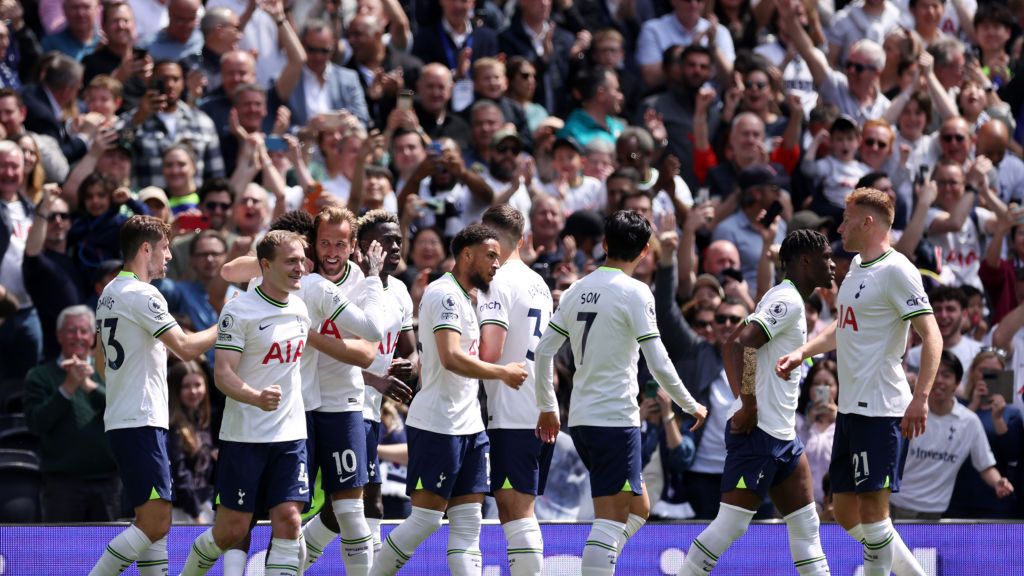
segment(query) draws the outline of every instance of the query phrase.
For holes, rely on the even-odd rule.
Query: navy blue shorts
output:
[[[589,472],[592,497],[608,496],[628,491],[636,495],[642,494],[641,438],[639,427],[610,427],[576,426],[570,428],[571,437],[583,463]]]
[[[106,433],[118,466],[123,486],[123,493],[132,509],[136,508],[151,500],[161,499],[173,502],[174,497],[167,446],[167,429],[148,426],[147,427],[127,428],[110,430]]]
[[[804,445],[798,437],[788,441],[775,438],[757,427],[749,434],[732,434],[731,419],[726,423],[725,438],[727,453],[721,484],[722,494],[737,489],[746,489],[754,492],[764,501],[767,497],[770,489],[786,480],[796,469],[804,452]]]
[[[310,496],[305,440],[256,444],[220,440],[216,486],[217,504],[238,511],[250,513],[262,513],[284,502],[308,503]]]
[[[464,435],[448,435],[407,427],[409,458],[406,493],[410,495],[416,490],[427,490],[447,499],[472,494],[486,494],[490,492],[489,473],[489,439],[486,431]]]
[[[375,484],[381,484],[382,480],[378,472],[379,467],[378,448],[380,437],[380,422],[364,419],[364,426],[366,441],[368,483]]]
[[[367,470],[366,434],[361,410],[360,412],[314,412],[314,423],[316,430],[316,451],[315,464],[323,474],[321,484],[325,494],[331,494],[338,491],[361,487],[366,484],[368,479]]]
[[[532,429],[489,429],[488,434],[491,444],[491,459],[490,482],[492,490],[513,489],[521,493],[535,495],[543,495],[555,445],[543,443]]]
[[[829,475],[833,492],[849,492],[864,493],[887,489],[894,493],[899,491],[908,448],[900,430],[901,417],[871,417],[855,414],[838,413],[837,417]]]

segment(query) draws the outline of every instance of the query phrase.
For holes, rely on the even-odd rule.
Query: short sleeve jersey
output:
[[[908,453],[900,492],[892,494],[893,503],[911,510],[927,512],[944,512],[948,506],[955,485],[958,472],[969,456],[975,470],[982,471],[997,464],[984,429],[977,414],[955,401],[952,412],[941,416],[930,412],[924,433],[910,441]]]
[[[570,404],[569,426],[631,427],[640,425],[638,398],[637,366],[640,352],[639,342],[659,336],[653,295],[647,286],[615,268],[601,267],[571,286],[561,297],[559,307],[553,314],[548,326],[570,340],[576,368]]]
[[[478,294],[478,314],[481,326],[491,324],[503,327],[507,332],[502,354],[498,363],[525,362],[528,376],[520,389],[514,390],[499,380],[485,380],[484,385],[487,393],[488,415],[488,428],[521,429],[534,429],[540,411],[536,408],[535,391],[535,366],[533,352],[549,322],[552,312],[552,300],[550,291],[543,279],[520,260],[512,260],[505,263],[498,271],[490,285],[488,292]]]
[[[350,303],[337,286],[318,274],[313,273],[302,277],[300,289],[291,296],[300,298],[307,308],[312,329],[320,330],[326,321],[334,321]],[[318,368],[320,359],[319,351],[312,347],[308,347],[304,350],[300,363],[303,404],[306,411],[315,410],[321,406],[321,394]]]
[[[872,416],[899,417],[903,415],[911,399],[911,394],[901,362],[906,348],[910,319],[932,311],[918,271],[904,255],[891,248],[871,262],[863,262],[860,255],[855,256],[838,294],[837,329],[836,334],[839,381],[839,412]]]
[[[364,398],[362,372],[360,367],[340,362],[322,353],[318,361],[321,404],[318,410],[326,412],[362,411]],[[364,273],[349,260],[347,269],[340,279],[334,283],[339,292],[351,301],[358,304],[363,288]],[[339,339],[353,336],[329,318],[320,326],[320,333],[327,336],[332,336]]]
[[[156,287],[141,281],[131,272],[122,272],[103,289],[96,308],[97,334],[105,355],[106,405],[104,416],[105,431],[150,426],[168,429],[167,348],[158,338],[178,324],[168,311],[166,300]]]
[[[440,360],[435,333],[446,329],[459,334],[459,346],[463,353],[478,357],[479,329],[474,306],[468,294],[450,272],[428,285],[421,300],[419,328],[421,351],[420,389],[410,406],[406,423],[410,426],[436,433],[452,435],[474,434],[484,430],[478,399],[478,380],[458,375],[445,369]]]
[[[393,277],[389,277],[388,285],[384,287],[384,305],[378,316],[382,324],[383,339],[379,342],[377,354],[368,371],[379,376],[386,375],[396,352],[400,334],[413,330],[413,304],[407,288],[404,283]],[[366,385],[363,413],[365,419],[379,422],[382,396],[376,389]]]
[[[777,359],[794,351],[806,342],[807,328],[803,299],[794,285],[787,279],[770,289],[763,297],[752,314],[747,319],[747,323],[756,323],[770,339],[757,350],[756,391],[758,409],[757,426],[766,433],[781,440],[793,440],[796,436],[796,411],[800,390],[801,373],[798,369],[791,372],[789,379],[783,380],[776,375],[774,368]]]
[[[276,384],[281,388],[281,403],[277,409],[269,412],[257,407],[227,398],[219,438],[223,440],[248,443],[284,442],[305,439],[306,431],[300,365],[305,350],[310,321],[305,303],[292,293],[285,302],[274,300],[257,287],[254,291],[248,292],[225,304],[219,320],[216,347],[217,351],[232,351],[241,353],[241,358],[236,370],[237,375],[251,388],[260,391]]]

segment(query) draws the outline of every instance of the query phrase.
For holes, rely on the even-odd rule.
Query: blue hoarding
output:
[[[898,531],[930,576],[1024,575],[1024,564],[1019,553],[1024,547],[1024,524],[898,524]],[[0,575],[86,575],[108,541],[123,529],[122,525],[88,526],[0,526]],[[649,524],[630,540],[620,558],[616,575],[649,576],[675,575],[693,538],[704,528],[703,523]],[[791,564],[785,524],[756,524],[725,554],[715,573],[760,576],[796,573]],[[542,526],[545,542],[545,575],[564,576],[579,574],[580,553],[590,526],[585,524],[548,524]],[[833,576],[855,576],[862,573],[861,549],[837,525],[825,524],[820,531]],[[447,574],[446,557],[447,529],[446,525],[422,546],[400,574],[413,576]],[[507,576],[504,535],[499,524],[484,524],[481,541],[484,561],[483,576]],[[179,573],[192,540],[206,528],[197,526],[174,526],[169,538],[170,574]],[[261,576],[263,558],[270,530],[263,524],[255,529],[247,576]],[[336,540],[317,565],[306,573],[314,576],[344,573]],[[220,562],[209,574],[221,574]],[[137,574],[133,566],[126,574]],[[384,526],[385,533],[394,526]]]

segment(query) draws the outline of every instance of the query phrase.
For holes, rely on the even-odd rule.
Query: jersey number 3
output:
[[[116,339],[116,330],[118,318],[108,318],[103,320],[102,327],[108,329],[107,339],[104,348],[104,353],[107,359],[107,364],[109,368],[115,370],[119,369],[123,362],[125,356],[123,347]],[[115,355],[111,357],[110,348],[114,351]],[[101,341],[102,339],[102,331],[101,333]]]

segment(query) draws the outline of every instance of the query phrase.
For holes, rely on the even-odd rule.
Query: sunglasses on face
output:
[[[878,70],[874,67],[860,63],[852,62],[846,62],[846,70],[848,71],[852,70],[858,74],[864,73],[866,71],[874,71]]]
[[[962,143],[966,141],[966,136],[961,134],[942,134],[941,137],[943,141],[947,143],[951,143],[955,141],[958,143]]]
[[[495,147],[495,151],[500,154],[511,153],[518,155],[521,151],[521,147],[515,146],[499,145]]]
[[[226,211],[230,209],[232,205],[230,203],[216,202],[211,201],[204,204],[205,208],[210,211],[221,210]]]
[[[54,223],[58,220],[69,221],[69,212],[51,212],[47,217],[47,221],[50,223]]]
[[[716,314],[714,319],[717,324],[727,324],[725,323],[737,324],[741,322],[743,318],[739,316],[722,314]]]
[[[888,143],[884,141],[871,138],[865,139],[864,146],[871,148],[876,148],[882,150],[886,149],[888,147]]]
[[[749,90],[751,89],[762,90],[768,86],[768,82],[754,81],[748,81],[744,83],[745,88]]]

